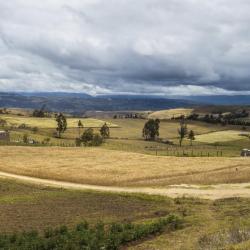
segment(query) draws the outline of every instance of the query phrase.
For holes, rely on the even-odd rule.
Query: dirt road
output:
[[[88,185],[68,182],[51,180],[49,179],[44,179],[26,176],[7,173],[8,172],[0,172],[0,178],[4,178],[13,179],[30,183],[40,185],[59,188],[79,190],[89,190],[109,192],[124,193],[140,193],[152,195],[159,195],[173,197],[173,198],[183,196],[201,198],[214,200],[217,199],[233,197],[246,197],[250,198],[250,183],[230,184],[222,184],[205,186],[199,185],[173,185],[166,188],[137,188],[115,187],[108,186]]]

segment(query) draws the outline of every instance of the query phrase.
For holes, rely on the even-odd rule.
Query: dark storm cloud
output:
[[[136,1],[128,0],[74,0],[70,1],[62,0],[45,0],[41,2],[29,0],[12,0],[0,2],[0,90],[48,90],[81,91],[93,94],[108,93],[132,93],[179,94],[224,94],[245,93],[250,90],[250,14],[250,2],[246,0],[167,0],[140,0]]]

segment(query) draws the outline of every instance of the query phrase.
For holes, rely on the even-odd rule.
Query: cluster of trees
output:
[[[101,128],[99,132],[101,133],[95,133],[93,129],[91,128],[86,129],[83,133],[81,137],[76,139],[76,143],[79,147],[82,143],[85,146],[97,146],[101,145],[104,141],[104,139],[106,139],[110,137],[110,132],[109,128],[106,123],[101,127]]]
[[[106,139],[110,137],[110,130],[107,124],[105,123],[100,129],[99,133],[95,133],[93,129],[92,128],[88,128],[82,132],[82,130],[84,127],[80,119],[78,122],[78,130],[79,136],[76,140],[76,145],[79,146],[82,144],[86,146],[97,146],[101,145],[104,141],[104,139]],[[59,114],[55,114],[55,119],[57,123],[55,137],[60,138],[61,138],[63,133],[67,130],[68,126],[67,125],[67,120],[66,116],[62,113],[57,113]],[[24,129],[31,129],[33,132],[37,132],[38,128],[37,127],[31,128],[27,126],[25,125],[27,124],[22,124],[17,128]],[[23,139],[24,144],[25,143],[29,143],[29,139],[27,134],[24,134]],[[6,121],[2,119],[0,119],[0,127],[3,127],[7,125]],[[43,141],[43,144],[48,144],[49,142],[48,138],[45,138],[47,139]]]
[[[231,112],[223,115],[224,114],[218,113],[220,114],[207,114],[204,116],[194,113],[187,117],[188,120],[193,120],[207,122],[207,123],[220,124],[224,126],[227,125],[233,125],[246,126],[250,126],[250,121],[243,120],[249,116],[249,114],[246,110],[242,110],[242,111],[235,112]]]
[[[42,108],[39,109],[35,109],[32,114],[33,117],[41,117],[39,118],[47,117],[48,116],[48,112],[45,110],[46,106],[47,105],[43,105]]]
[[[159,137],[160,121],[159,119],[149,119],[145,124],[142,133],[144,138],[147,140],[155,141]],[[180,122],[180,127],[176,130],[178,131],[179,143],[181,147],[182,145],[183,139],[187,137],[190,141],[190,145],[192,145],[192,144],[195,139],[195,134],[193,130],[188,131],[186,121],[185,123],[185,119],[182,119]]]
[[[100,129],[99,133],[95,133],[93,129],[91,128],[87,128],[79,138],[76,138],[76,144],[77,146],[81,146],[82,144],[85,146],[100,146],[104,141],[106,139],[110,137],[110,130],[107,124],[105,123]],[[82,129],[83,127],[83,126],[81,122],[79,120],[78,124],[79,132],[81,127]],[[80,132],[79,133],[80,135]]]
[[[94,133],[94,130],[91,128],[87,128],[83,133],[80,138],[76,138],[76,144],[77,146],[81,146],[82,143],[85,146],[98,146],[102,144],[103,142],[103,137],[99,134],[98,133]]]
[[[115,119],[119,119],[117,118],[122,119],[142,119],[143,117],[143,115],[138,113],[128,113],[126,114],[116,114],[112,117]]]
[[[84,126],[81,121],[80,119],[77,124],[79,137],[75,141],[77,146],[81,146],[82,144],[85,146],[97,146],[101,145],[104,141],[104,139],[106,139],[110,137],[110,130],[107,124],[105,123],[100,129],[99,133],[95,133],[93,129],[92,128],[88,128],[81,133],[84,128]],[[58,138],[61,138],[62,133],[64,133],[67,129],[67,120],[65,116],[61,113],[57,114],[56,113],[55,119],[56,117],[57,126],[56,131],[57,129],[57,134]]]
[[[169,216],[153,220],[152,222],[140,224],[126,223],[114,223],[110,225],[104,225],[101,221],[92,227],[86,222],[79,223],[74,229],[69,229],[66,225],[55,229],[48,228],[44,232],[39,234],[37,231],[33,231],[13,234],[10,235],[6,234],[0,234],[0,245],[1,249],[7,249],[11,250],[18,249],[42,249],[46,250],[53,249],[79,249],[100,250],[98,249],[117,250],[121,247],[131,242],[136,241],[155,234],[160,233],[166,228],[170,231],[174,231],[180,228],[182,228],[183,222],[181,218],[175,215],[169,215]]]

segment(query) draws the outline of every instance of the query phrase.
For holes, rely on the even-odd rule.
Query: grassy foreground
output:
[[[122,240],[125,244],[124,249],[162,250],[169,249],[246,249],[249,240],[250,224],[250,199],[242,199],[236,198],[213,201],[185,198],[179,198],[173,199],[157,196],[120,194],[72,191],[44,187],[2,179],[0,179],[0,217],[1,221],[0,228],[0,242],[5,244],[10,243],[14,246],[27,243],[48,243],[53,244],[56,239],[63,242],[68,239],[67,244],[75,237],[85,239],[95,237],[97,231],[99,236],[103,235],[103,224],[107,236],[109,227],[113,227],[112,232],[117,234],[114,238]],[[168,224],[162,223],[161,217],[166,219],[168,223],[173,213],[183,221],[181,228],[175,231],[173,227],[168,228]],[[90,230],[86,228],[86,223],[82,224],[87,219]],[[175,225],[172,219],[170,225]],[[38,235],[32,230],[38,230]],[[35,248],[22,248],[26,250]],[[135,235],[139,240],[134,240]],[[88,248],[92,249],[102,249],[100,248]],[[155,232],[153,228],[158,228]],[[144,232],[152,232],[147,234]]]
[[[144,239],[145,238],[160,233],[167,228],[173,231],[181,227],[182,221],[178,216],[170,215],[150,222],[138,224],[126,223],[115,223],[107,226],[100,222],[91,228],[87,222],[80,223],[73,229],[69,230],[67,226],[62,226],[55,229],[46,229],[43,234],[39,234],[37,231],[9,234],[0,234],[0,247],[4,249],[18,249],[22,250],[35,249],[47,250],[54,249],[68,250],[69,249],[80,250],[84,249],[95,250],[107,249],[108,250],[117,250],[122,246],[135,241]]]
[[[198,157],[167,157],[147,155],[135,153],[107,150],[100,148],[72,148],[50,147],[26,147],[6,146],[0,148],[0,170],[12,173],[36,177],[58,180],[70,181],[78,183],[113,186],[136,187],[142,186],[147,187],[155,187],[166,186],[172,184],[204,184],[231,183],[250,182],[250,158],[232,158],[222,157],[218,158]]]

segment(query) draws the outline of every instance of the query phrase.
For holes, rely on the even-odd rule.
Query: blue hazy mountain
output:
[[[222,105],[250,105],[250,95],[235,95],[231,96],[225,95],[217,95],[215,96],[188,96],[190,97],[184,96],[186,97],[182,96],[176,97],[182,99],[183,99],[202,104]]]
[[[181,107],[185,107],[194,105],[191,101],[178,99],[179,100],[163,98],[165,97],[153,96],[116,95],[100,96],[95,97],[86,94],[76,93],[53,92],[45,93],[46,92],[41,93],[31,92],[27,93],[19,92],[2,92],[0,95],[0,107],[12,108],[16,107],[20,108],[24,108],[37,109],[45,105],[48,110],[53,111],[61,111],[73,113],[80,113],[87,110],[104,111],[139,110],[154,110],[174,108]]]
[[[61,111],[73,113],[80,113],[87,110],[100,111],[142,110],[157,110],[182,107],[190,107],[204,105],[250,105],[250,96],[200,96],[180,97],[182,96],[167,98],[162,96],[144,95],[109,95],[93,96],[83,93],[52,92],[0,92],[0,107],[12,107],[36,109],[44,105],[51,111]]]

